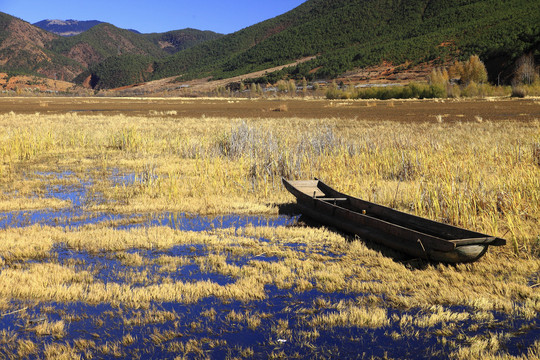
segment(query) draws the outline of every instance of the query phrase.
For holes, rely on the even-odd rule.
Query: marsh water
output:
[[[538,315],[532,319],[494,311],[483,321],[470,316],[462,319],[458,317],[428,326],[405,325],[399,320],[410,314],[413,318],[429,315],[431,310],[386,308],[386,317],[391,320],[384,326],[360,326],[342,325],[314,329],[309,323],[310,318],[335,313],[337,308],[323,305],[353,303],[372,295],[364,293],[326,292],[316,288],[302,290],[265,285],[266,299],[242,301],[208,296],[194,303],[154,302],[141,308],[123,304],[71,302],[29,301],[12,301],[11,310],[0,315],[0,330],[21,339],[31,340],[42,350],[28,353],[24,357],[41,358],[40,353],[53,343],[63,344],[85,358],[175,358],[180,355],[189,358],[340,358],[383,358],[434,359],[445,358],[457,345],[470,343],[470,338],[488,338],[503,331],[508,334],[501,349],[511,355],[521,355],[538,339],[540,323]],[[99,224],[119,230],[159,227],[169,227],[175,230],[206,233],[221,229],[233,229],[240,234],[245,227],[276,227],[299,226],[299,214],[274,216],[240,215],[201,216],[194,214],[165,212],[156,214],[128,214],[87,211],[86,202],[99,200],[99,195],[90,192],[91,179],[46,187],[46,196],[69,201],[71,206],[58,210],[14,211],[0,213],[0,227],[4,229],[36,225],[58,227],[68,230]],[[233,277],[203,269],[196,260],[209,255],[205,244],[179,244],[166,249],[130,249],[126,252],[144,260],[139,263],[125,263],[125,255],[114,252],[92,252],[74,249],[60,243],[53,246],[49,258],[27,260],[31,262],[52,261],[57,264],[73,266],[76,271],[92,271],[95,280],[103,284],[128,282],[132,288],[151,286],[176,281],[195,283],[203,280],[225,286],[236,281]],[[254,260],[272,263],[277,259],[271,254],[226,255],[228,264],[241,267]],[[44,321],[50,322],[65,321],[65,330],[61,336],[52,332],[38,333],[32,329]],[[172,271],[164,271],[158,260],[165,256],[192,260]],[[128,186],[137,179],[132,175],[111,171],[111,181]],[[0,358],[21,351],[20,346],[0,346]],[[458,314],[475,312],[465,307],[447,306],[444,310]],[[45,175],[57,178],[74,177],[71,172]],[[294,251],[306,251],[292,242],[287,245]],[[246,314],[247,318],[236,318],[230,314]],[[268,242],[272,239],[261,238],[257,241]],[[249,323],[249,316],[255,317],[254,323]],[[339,258],[340,254],[325,254]]]

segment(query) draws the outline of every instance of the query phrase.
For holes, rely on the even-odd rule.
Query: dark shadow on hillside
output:
[[[330,226],[324,225],[309,217],[302,214],[300,210],[297,207],[295,203],[284,203],[278,205],[279,213],[281,215],[285,215],[294,216],[301,215],[296,225],[292,226],[307,227],[320,228],[324,227],[334,232],[341,234],[349,241],[361,241],[370,249],[376,251],[398,263],[404,264],[408,268],[416,270],[424,270],[430,263],[427,261],[419,258],[415,258],[376,243],[342,231],[341,230]]]

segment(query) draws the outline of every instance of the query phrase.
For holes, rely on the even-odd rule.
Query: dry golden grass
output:
[[[0,258],[7,262],[19,260],[44,258],[48,257],[51,249],[54,243],[52,236],[56,231],[50,228],[43,228],[39,226],[33,226],[25,228],[0,230]]]
[[[286,319],[278,319],[278,320],[272,327],[272,332],[277,338],[281,339],[288,340],[292,339],[293,333],[292,329],[289,326],[289,321]]]
[[[392,320],[399,321],[399,325],[402,329],[407,327],[422,328],[429,328],[440,324],[444,325],[448,323],[457,323],[466,321],[472,318],[476,321],[493,321],[493,314],[489,312],[479,312],[471,313],[463,311],[459,312],[455,312],[438,305],[437,305],[427,309],[426,314],[419,314],[415,316],[409,315],[404,315],[400,317],[396,315]]]
[[[130,327],[137,326],[142,326],[150,324],[163,324],[167,322],[173,321],[178,319],[179,317],[177,313],[173,311],[169,311],[159,310],[155,308],[153,308],[143,311],[136,312],[135,314],[128,317],[124,317],[123,321],[125,325]]]
[[[183,359],[186,355],[193,354],[200,357],[204,356],[204,351],[201,346],[200,342],[194,339],[191,339],[185,342],[181,342],[171,343],[168,350],[170,352],[178,353],[182,353],[184,356],[178,356],[174,359]]]
[[[73,344],[74,342],[74,349],[82,352],[83,351],[87,351],[91,349],[95,349],[96,345],[95,341],[86,339],[74,339]]]
[[[161,331],[157,328],[154,328],[153,332],[149,337],[151,340],[155,345],[159,345],[169,341],[179,336],[178,335],[175,331],[170,330],[166,331]]]
[[[122,339],[122,343],[124,346],[128,346],[131,345],[137,341],[136,337],[134,337],[130,334],[125,334]]]
[[[24,211],[44,209],[57,209],[66,208],[70,206],[70,202],[56,199],[44,198],[40,199],[32,198],[11,198],[9,199],[0,199],[0,211],[4,212],[11,211]]]
[[[145,264],[145,261],[143,257],[138,253],[133,253],[121,252],[116,254],[116,257],[123,265],[128,266],[135,266],[139,267]]]
[[[156,264],[161,265],[160,271],[165,272],[174,272],[180,267],[191,264],[192,260],[184,256],[173,256],[163,255],[154,261]]]
[[[209,309],[202,312],[201,311],[201,316],[203,316],[207,318],[212,322],[216,320],[217,311],[213,308],[213,307]]]
[[[18,340],[18,344],[17,355],[21,358],[27,358],[38,353],[38,347],[33,341],[29,340],[20,339]]]
[[[236,300],[245,301],[260,300],[265,298],[264,284],[255,278],[241,278],[234,283],[222,286],[211,281],[187,282],[179,281],[141,287],[133,287],[129,284],[109,283],[103,283],[93,280],[90,274],[86,272],[79,272],[63,266],[48,264],[32,264],[22,269],[9,269],[2,272],[0,276],[3,286],[0,290],[0,296],[9,299],[44,301],[73,302],[79,301],[92,304],[109,303],[116,306],[122,304],[134,307],[148,307],[151,302],[157,302],[168,301],[182,303],[194,303],[204,298],[212,296],[226,300]]]
[[[81,355],[74,348],[68,344],[50,343],[52,344],[46,344],[44,352],[44,358],[48,360],[70,360],[81,359]]]
[[[233,322],[244,323],[252,330],[256,329],[260,326],[261,322],[261,314],[252,314],[248,311],[243,312],[238,312],[231,310],[226,317],[227,320]]]
[[[277,204],[292,201],[280,184],[280,175],[295,178],[319,177],[345,192],[420,215],[510,239],[514,252],[538,253],[538,219],[540,215],[540,170],[534,152],[540,140],[540,122],[503,121],[494,123],[479,115],[474,122],[447,121],[428,123],[406,123],[360,120],[309,120],[292,118],[287,121],[271,119],[249,119],[242,122],[225,118],[207,118],[133,117],[121,115],[80,115],[70,113],[62,115],[25,115],[9,114],[0,116],[0,127],[6,130],[0,141],[0,151],[6,161],[0,167],[3,186],[28,194],[43,185],[38,181],[17,184],[23,171],[55,171],[59,168],[72,170],[84,177],[91,175],[94,180],[94,192],[103,192],[107,202],[93,204],[92,209],[119,212],[187,211],[201,214],[222,213],[275,213]],[[111,167],[134,173],[137,180],[132,184],[113,184],[108,176]],[[2,209],[21,209],[23,198],[9,199],[0,202]],[[63,202],[53,203],[26,201],[28,208],[66,206]]]
[[[62,243],[73,249],[92,253],[111,252],[128,266],[118,277],[124,279],[125,283],[105,283],[95,280],[91,266],[85,270],[75,269],[76,264],[33,263],[5,267],[0,275],[0,298],[7,304],[11,299],[66,302],[79,301],[93,303],[107,302],[114,304],[124,303],[134,307],[147,307],[153,301],[173,301],[190,303],[209,296],[247,301],[266,298],[265,285],[271,285],[300,292],[314,288],[324,292],[366,293],[385,297],[387,305],[403,309],[430,308],[433,304],[466,306],[481,312],[495,310],[530,319],[534,318],[540,309],[540,295],[533,285],[540,269],[540,261],[534,258],[517,260],[509,253],[489,253],[478,263],[452,266],[428,265],[422,270],[416,270],[380,254],[360,241],[349,241],[341,235],[323,228],[279,227],[247,227],[241,230],[227,229],[204,233],[180,231],[164,227],[154,227],[129,230],[117,230],[97,225],[68,231],[56,228],[38,227],[5,230],[2,255],[11,260],[47,258],[53,245]],[[189,283],[166,280],[156,284],[151,278],[176,272],[178,267],[196,263],[201,271],[228,276],[234,281],[226,285],[203,281]],[[192,260],[185,257],[162,256],[154,260],[147,259],[140,253],[125,252],[133,248],[164,250],[176,245],[203,245],[206,256]],[[435,307],[425,320],[415,319],[415,325],[429,324],[456,315]],[[145,268],[131,271],[130,267],[151,266],[156,263],[173,265],[154,274]],[[260,256],[277,258],[272,261],[264,261]],[[32,245],[41,243],[43,247],[36,250]],[[18,249],[22,252],[16,256],[11,249]],[[15,245],[9,245],[9,239],[16,239]]]
[[[489,338],[476,337],[468,341],[470,345],[460,347],[458,350],[450,354],[450,359],[466,360],[470,359],[491,360],[536,360],[540,359],[540,341],[536,341],[532,346],[527,349],[527,352],[519,356],[513,356],[505,353],[501,354],[497,352],[500,346],[501,335],[492,334]]]
[[[302,178],[319,177],[344,192],[413,213],[509,239],[508,247],[493,249],[477,263],[452,266],[425,264],[419,268],[392,258],[393,253],[323,228],[301,227],[252,227],[197,232],[181,231],[159,226],[120,231],[106,223],[70,229],[36,226],[0,230],[0,309],[7,314],[19,303],[74,302],[133,307],[133,316],[119,315],[126,327],[177,322],[177,313],[151,307],[160,302],[191,304],[213,296],[224,301],[259,301],[268,298],[268,288],[289,289],[291,294],[313,290],[324,293],[365,294],[354,301],[334,303],[321,297],[298,312],[307,329],[292,329],[287,320],[271,320],[273,338],[313,341],[320,337],[320,330],[338,327],[395,327],[394,337],[403,338],[435,328],[439,339],[454,336],[463,322],[491,323],[494,310],[515,318],[534,320],[540,311],[538,280],[540,269],[540,168],[536,151],[540,142],[540,122],[492,121],[483,114],[468,120],[434,109],[429,122],[409,123],[356,119],[307,120],[292,117],[286,121],[273,119],[181,118],[162,108],[145,116],[56,114],[0,115],[0,162],[1,211],[11,211],[65,207],[69,203],[47,198],[47,185],[76,185],[79,181],[92,182],[89,194],[105,200],[86,203],[86,209],[114,212],[186,211],[201,214],[247,213],[276,214],[281,205],[294,201],[281,185],[279,177]],[[130,334],[104,345],[80,340],[72,345],[57,343],[44,347],[44,358],[76,358],[91,348],[104,356],[125,356],[124,348],[140,339]],[[451,358],[504,359],[506,335],[492,334],[455,345]],[[101,267],[74,260],[59,263],[54,254],[55,245],[118,261],[126,267],[111,276],[119,280],[104,282],[96,276]],[[204,356],[203,346],[198,340],[178,341],[174,332],[158,330],[145,334],[144,340],[185,357]],[[226,276],[230,282],[224,286],[212,281],[179,281],[173,276],[185,266],[197,265],[199,272]],[[253,329],[264,329],[266,314],[247,310],[227,312],[226,320]],[[17,333],[4,330],[0,335],[0,343],[19,356],[35,354],[37,344],[17,338]],[[192,246],[205,256],[147,256],[147,250],[165,251],[179,245]],[[35,333],[65,335],[68,314],[60,322],[36,324]],[[194,332],[209,321],[221,320],[214,308],[201,312],[202,322],[193,322]],[[115,182],[110,178],[115,169],[135,177],[132,183]],[[420,311],[416,317],[406,314],[389,316],[385,308]],[[526,352],[531,359],[539,358],[538,342]],[[48,172],[74,171],[60,179]],[[350,108],[350,103],[332,103],[334,108]],[[462,306],[469,310],[452,311],[450,306]],[[400,102],[385,107],[400,108]],[[100,317],[95,326],[105,324]],[[273,356],[285,355],[276,350]]]
[[[98,226],[88,226],[86,228],[69,232],[58,230],[56,240],[65,244],[69,247],[78,250],[85,250],[93,253],[97,253],[103,251],[123,251],[136,248],[139,249],[167,249],[175,245],[188,244],[203,244],[213,242],[219,242],[218,237],[214,235],[194,232],[187,232],[176,231],[168,227],[160,227],[140,228],[124,231],[120,231],[110,228],[105,228]],[[124,256],[133,260],[142,261],[136,254],[124,254]]]
[[[125,357],[126,355],[122,350],[120,342],[108,342],[98,347],[97,350],[106,356],[108,355],[116,358]]]
[[[65,328],[65,324],[63,320],[51,322],[47,320],[43,320],[45,321],[40,322],[35,326],[30,329],[39,336],[43,336],[48,335],[52,336],[58,339],[64,337],[65,333],[66,333]]]
[[[368,327],[373,328],[384,327],[390,323],[386,310],[381,308],[366,308],[354,306],[350,306],[339,311],[317,316],[311,321],[311,326],[318,327],[324,329],[336,327]]]

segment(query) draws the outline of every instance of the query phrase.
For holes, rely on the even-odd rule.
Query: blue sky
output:
[[[202,30],[210,30],[222,33],[231,33],[264,20],[280,15],[298,6],[307,0],[239,0],[231,1],[209,0],[157,0],[151,1],[131,0],[0,0],[0,11],[33,23],[46,19],[53,19],[98,20],[108,22],[122,28],[134,29],[144,33],[157,32],[163,32],[191,27]]]

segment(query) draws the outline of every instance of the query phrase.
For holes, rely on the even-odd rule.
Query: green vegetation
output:
[[[94,53],[94,58],[98,61],[106,59],[112,56],[116,56],[124,54],[134,54],[147,55],[157,57],[164,56],[165,52],[157,45],[142,36],[131,31],[118,28],[110,24],[104,23],[94,27],[87,31],[79,35],[71,37],[59,37],[52,42],[48,46],[52,51],[66,55],[74,48],[78,46],[83,46],[90,47]]]
[[[8,48],[6,49],[0,50],[0,58],[4,58],[9,57],[9,61],[4,65],[0,67],[0,72],[5,72],[20,75],[45,76],[49,78],[54,78],[54,74],[57,74],[58,78],[63,78],[62,74],[71,74],[74,72],[79,72],[84,69],[80,64],[73,60],[63,56],[50,52],[46,52],[52,60],[50,61],[45,58],[37,58],[33,52],[24,50],[16,51]]]
[[[81,84],[91,74],[91,86],[96,89],[113,88],[130,85],[154,79],[153,72],[158,58],[163,57],[168,53],[174,53],[193,46],[198,43],[222,36],[214,32],[189,29],[174,31],[161,34],[152,34],[140,35],[124,30],[115,28],[107,24],[102,24],[80,35],[77,39],[67,38],[59,39],[57,43],[68,49],[72,48],[76,44],[88,43],[94,49],[101,49],[101,53],[105,60],[91,65],[88,71],[82,73],[73,80]],[[130,39],[138,39],[137,48],[142,50],[146,47],[148,51],[142,54],[121,54],[111,54],[111,52],[120,51],[111,44],[107,46],[97,45],[103,36],[98,34],[111,29],[121,31],[123,36],[129,33]]]
[[[113,56],[100,63],[93,66],[90,71],[85,72],[79,75],[74,81],[81,82],[91,74],[91,86],[94,88],[113,88],[143,82],[149,80],[151,75],[153,59],[150,57],[142,55],[124,55],[120,56]]]
[[[189,28],[179,30],[163,33],[144,34],[143,36],[155,44],[163,47],[163,50],[170,54],[173,54],[179,51],[187,49],[200,43],[222,37],[224,35],[209,31],[202,31]]]
[[[0,43],[1,43],[5,40],[7,36],[7,32],[5,31],[8,25],[11,21],[12,17],[7,14],[0,12]]]
[[[95,26],[79,35],[70,37],[62,37],[54,35],[7,14],[0,13],[0,59],[5,60],[0,67],[0,71],[17,71],[21,73],[35,75],[44,74],[51,78],[56,77],[72,81],[76,76],[80,83],[92,73],[97,86],[115,87],[132,84],[144,80],[148,77],[144,70],[148,69],[152,70],[154,62],[173,53],[193,46],[199,42],[217,38],[222,35],[211,32],[186,29],[160,34],[138,34],[128,30],[120,29],[110,24],[105,23]],[[96,66],[87,72],[89,66]],[[112,78],[105,79],[104,75]]]
[[[311,0],[288,13],[245,29],[217,40],[205,43],[159,62],[156,67],[156,76],[183,75],[184,79],[209,75],[219,78],[228,77],[287,63],[303,57],[319,54],[316,59],[287,70],[282,74],[298,78],[333,77],[353,68],[377,64],[384,60],[399,64],[408,61],[412,64],[432,60],[441,60],[458,56],[464,58],[477,53],[482,59],[503,58],[513,60],[525,53],[538,48],[540,15],[535,4],[522,0],[502,3],[494,0],[468,1],[424,1],[398,2],[388,5],[379,0],[363,1],[340,0],[334,1]]]
[[[414,64],[431,61],[442,62],[454,59],[465,59],[476,53],[493,69],[491,76],[500,80],[501,67],[506,70],[502,79],[507,82],[514,62],[523,54],[531,52],[538,56],[540,28],[540,17],[535,4],[522,0],[501,3],[494,0],[461,1],[419,0],[387,4],[377,0],[362,1],[344,0],[334,1],[310,0],[290,12],[220,38],[205,42],[167,57],[156,60],[152,79],[176,76],[183,80],[210,76],[216,79],[226,78],[285,64],[309,56],[318,56],[313,60],[266,75],[257,81],[274,83],[283,78],[305,79],[331,78],[354,68],[375,65],[385,61],[397,64]]]
[[[414,83],[403,86],[375,87],[355,89],[351,91],[345,90],[340,90],[333,86],[326,92],[326,97],[329,99],[378,99],[382,100],[391,99],[405,99],[416,98],[421,99],[445,97],[445,89],[438,85],[433,85]]]
[[[511,95],[515,97],[524,97],[528,95],[540,95],[540,76],[534,66],[534,60],[528,59],[527,70],[522,66],[518,67],[514,75],[513,85],[510,93],[510,87],[500,87],[487,84],[488,74],[485,66],[478,56],[472,55],[467,61],[456,61],[448,68],[444,67],[434,68],[429,77],[429,84],[411,83],[405,86],[388,86],[348,89],[339,89],[334,82],[326,92],[327,99],[400,99],[417,98],[422,99],[426,98],[469,97],[500,95]]]
[[[95,63],[113,56],[128,55],[133,54],[151,56],[155,58],[160,58],[172,53],[189,48],[201,42],[220,37],[222,35],[209,31],[201,31],[193,29],[188,29],[152,34],[138,34],[128,30],[118,28],[110,24],[102,23],[76,36],[68,37],[61,37],[54,40],[48,47],[56,53],[68,54],[74,48],[78,46],[86,46],[91,48],[95,52],[95,56],[98,61],[92,62]],[[164,46],[163,43],[168,43],[170,46]]]
[[[113,56],[131,54],[150,56],[146,65],[154,69],[149,79],[177,76],[183,80],[206,77],[227,78],[290,63],[299,59],[315,56],[312,60],[264,76],[258,81],[274,83],[281,79],[299,79],[332,78],[351,69],[379,64],[383,62],[414,65],[425,62],[440,64],[455,60],[463,60],[476,53],[485,63],[492,83],[511,83],[516,62],[525,54],[531,54],[533,60],[540,57],[540,14],[537,3],[524,0],[505,1],[493,0],[419,0],[386,2],[381,0],[309,0],[289,12],[226,36],[189,29],[159,34],[141,35],[106,24],[101,24],[77,36],[66,38],[56,38],[45,47],[53,53],[71,57],[86,66],[96,64]],[[109,61],[100,67],[90,69],[91,73],[102,71],[105,65],[109,74],[125,73],[124,66],[132,66],[133,60]],[[132,84],[141,77],[127,77],[123,83],[113,80],[102,81],[100,85],[115,87]],[[17,67],[32,66],[22,63]],[[0,39],[6,35],[0,30]]]

